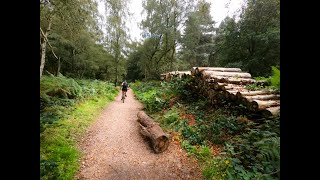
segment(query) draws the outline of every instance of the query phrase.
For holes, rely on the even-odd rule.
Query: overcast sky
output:
[[[245,1],[243,0],[206,0],[206,1],[211,3],[211,15],[213,19],[216,22],[215,27],[219,26],[220,23],[228,14],[231,18],[234,13],[235,13],[237,9],[241,7],[241,4]],[[142,19],[141,13],[142,11],[142,0],[130,0],[131,5],[129,7],[130,12],[135,14],[133,16],[129,21],[128,25],[130,29],[130,35],[132,39],[141,40],[142,38],[141,36],[142,30],[139,29],[138,24]],[[98,3],[100,4],[98,8],[100,12],[100,13],[104,14],[104,7],[102,3]]]

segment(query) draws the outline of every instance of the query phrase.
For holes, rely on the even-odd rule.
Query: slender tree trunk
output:
[[[60,72],[61,63],[60,58],[60,56],[57,61],[58,62],[57,65],[57,69],[56,76],[58,76]]]
[[[173,42],[172,53],[171,58],[170,69],[173,69],[173,66],[175,51],[176,35],[177,28],[176,25],[176,10],[174,9],[173,25],[174,26],[173,35]]]
[[[109,80],[109,76],[108,65],[106,67],[106,74],[105,79],[108,80]]]
[[[75,49],[73,49],[72,52],[72,57],[71,68],[71,72],[74,73],[74,65],[75,53]]]
[[[41,44],[41,57],[40,72],[40,78],[41,78],[43,71],[45,63],[46,49],[46,44],[47,44],[45,40],[46,36],[47,38],[50,30],[51,30],[52,18],[51,20],[50,18],[48,27],[45,33],[45,37],[43,37],[43,40]]]
[[[146,64],[145,65],[144,72],[144,76],[145,80],[147,77],[146,70],[147,72],[146,68]]]
[[[116,68],[115,66],[116,70],[115,68],[116,72],[114,73],[116,73],[115,86],[116,87],[117,86],[118,78],[118,63],[116,63]]]

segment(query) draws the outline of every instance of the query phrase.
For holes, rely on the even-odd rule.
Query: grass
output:
[[[72,112],[68,119],[62,119],[55,123],[53,127],[49,128],[41,135],[40,140],[40,149],[41,159],[46,159],[52,162],[56,162],[57,167],[54,172],[49,173],[49,176],[44,177],[43,179],[71,179],[75,174],[79,168],[79,164],[78,160],[81,155],[79,151],[76,146],[76,140],[84,133],[87,128],[99,115],[104,107],[110,102],[109,97],[99,97],[80,103],[76,105],[76,109]]]
[[[94,121],[98,117],[105,106],[113,100],[118,91],[108,87],[111,90],[105,90],[106,93],[97,94],[81,99],[68,108],[61,108],[61,113],[64,116],[59,116],[59,119],[50,124],[40,135],[40,179],[46,180],[53,179],[73,179],[80,166],[79,160],[81,155],[76,143],[85,132],[85,131]],[[105,84],[99,88],[105,88]],[[47,110],[51,109],[49,106]]]

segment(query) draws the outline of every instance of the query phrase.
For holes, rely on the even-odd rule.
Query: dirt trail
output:
[[[127,97],[124,103],[120,102],[121,96],[121,92],[116,98],[114,102],[110,103],[97,120],[95,121],[79,144],[80,149],[85,154],[81,162],[81,167],[75,178],[77,180],[110,180],[139,179],[143,180],[154,179],[202,179],[201,173],[196,163],[191,158],[187,157],[185,151],[180,148],[178,144],[171,142],[168,148],[165,152],[156,155],[148,143],[149,141],[140,134],[137,119],[137,114],[144,106],[135,99],[131,89],[127,93]]]

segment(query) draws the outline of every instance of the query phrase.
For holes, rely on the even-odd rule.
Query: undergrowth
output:
[[[254,84],[250,84],[246,86],[246,89],[251,90],[257,90],[266,88],[271,89],[278,90],[279,92],[280,88],[280,71],[277,67],[273,66],[272,67],[272,76],[268,77],[256,77],[253,79],[258,80],[263,80],[267,82],[265,83],[269,85]]]
[[[84,131],[96,117],[107,103],[113,100],[118,91],[112,84],[108,84],[104,82],[96,80],[84,80],[67,78],[63,76],[53,77],[55,76],[42,76],[40,83],[40,166],[40,179],[46,180],[49,179],[72,179],[79,167],[79,163],[78,160],[81,155],[76,147],[76,140],[81,136]]]
[[[280,179],[280,117],[255,122],[247,118],[246,114],[240,113],[234,107],[228,108],[224,106],[218,107],[212,107],[206,98],[189,90],[192,79],[174,79],[169,82],[160,82],[156,81],[148,82],[137,82],[132,85],[134,92],[138,98],[145,106],[145,110],[155,121],[159,122],[161,127],[168,132],[176,131],[179,135],[180,142],[182,147],[187,151],[188,155],[196,157],[202,168],[203,175],[205,179],[267,179],[269,180]]]

